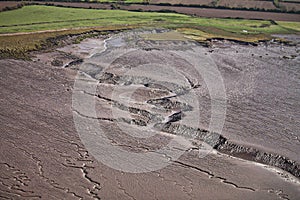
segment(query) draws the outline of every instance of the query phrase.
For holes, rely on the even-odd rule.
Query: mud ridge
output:
[[[299,179],[300,175],[300,168],[299,164],[292,160],[286,157],[276,154],[265,152],[262,151],[251,147],[246,147],[242,145],[236,144],[227,140],[226,141],[226,142],[220,145],[216,148],[215,149],[222,153],[247,160],[256,162],[260,163],[279,168],[290,173]]]
[[[222,153],[239,158],[246,160],[252,161],[263,164],[279,168],[293,175],[298,178],[300,177],[300,167],[298,163],[290,159],[280,155],[266,152],[256,149],[252,147],[246,147],[242,145],[229,141],[228,139],[217,133],[211,132],[207,130],[203,129],[190,127],[185,125],[170,123],[159,123],[154,126],[160,130],[171,134],[184,136],[184,137],[198,140],[203,141],[210,145],[214,149]]]
[[[157,82],[146,77],[139,77],[124,75],[126,76],[121,76],[108,72],[104,72],[98,79],[100,84],[102,83],[116,85],[124,85],[129,86],[133,84],[140,84],[148,87],[175,93],[173,96],[155,99],[149,99],[146,103],[153,105],[159,109],[164,109],[167,111],[177,111],[169,116],[168,117],[168,121],[164,123],[161,115],[152,113],[146,110],[128,106],[109,98],[98,95],[94,95],[101,99],[108,101],[121,110],[141,116],[147,120],[121,119],[109,119],[113,122],[123,122],[140,126],[146,126],[151,123],[155,123],[153,128],[159,131],[175,135],[179,135],[189,139],[195,139],[193,140],[203,141],[219,152],[224,154],[251,161],[279,168],[293,175],[298,178],[300,177],[300,167],[297,162],[280,155],[266,152],[251,147],[247,147],[230,141],[219,133],[211,132],[207,130],[199,128],[190,127],[186,125],[178,123],[184,116],[184,112],[193,110],[193,107],[185,103],[177,101],[171,101],[170,98],[186,94],[192,89],[198,87],[198,85],[193,83],[187,79],[191,88],[187,88],[176,84],[171,84],[172,89],[163,87],[164,84],[157,84]]]
[[[99,78],[99,82],[102,83],[110,84],[115,85],[127,85],[125,86],[134,85],[143,85],[146,87],[157,89],[161,89],[166,90],[172,93],[174,93],[178,95],[182,95],[188,93],[190,89],[190,88],[178,85],[178,84],[173,83],[156,81],[147,77],[137,76],[123,75],[119,75],[108,72],[104,72]]]

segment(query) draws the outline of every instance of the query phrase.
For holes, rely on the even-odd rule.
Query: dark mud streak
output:
[[[74,112],[82,117],[91,119],[100,120],[108,121],[112,122],[116,121],[116,119],[108,118],[103,118],[88,116],[83,114],[78,111],[73,109],[73,113]]]
[[[206,174],[211,178],[219,179],[222,183],[230,185],[236,188],[241,189],[248,190],[254,192],[256,191],[256,189],[249,187],[240,186],[234,183],[229,181],[225,178],[214,175],[213,173],[206,170],[204,170],[198,167],[188,164],[185,163],[177,160],[178,161],[172,161],[177,164],[178,164],[183,167],[190,168],[188,169],[193,169],[201,172],[202,173]]]
[[[186,75],[182,74],[188,82],[191,88],[191,89],[195,89],[200,87],[202,85],[199,84],[195,84],[192,80],[191,82],[191,78],[190,80]]]
[[[83,63],[83,59],[79,58],[77,58],[77,59],[70,62],[63,67],[66,68],[67,68],[78,65],[82,63]]]
[[[111,118],[105,118],[97,117],[87,116],[73,109],[73,113],[74,112],[81,116],[82,117],[91,119],[107,121],[114,122],[124,122],[124,123],[136,125],[141,126],[146,126],[147,124],[143,120],[137,119],[133,119],[119,118],[115,119]]]

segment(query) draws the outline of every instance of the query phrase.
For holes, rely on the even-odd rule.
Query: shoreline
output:
[[[229,43],[233,44],[254,46],[262,45],[266,45],[270,43],[281,45],[294,46],[300,42],[294,38],[299,38],[299,35],[291,34],[273,34],[274,38],[268,40],[264,40],[255,42],[250,42],[242,41],[234,39],[219,38],[207,38],[206,40],[196,41],[204,47],[211,47],[215,43]],[[99,36],[102,36],[101,31],[91,29],[91,30],[82,33],[76,34],[66,34],[60,35],[53,37],[49,37],[45,40],[57,41],[54,43],[65,43],[65,41],[71,39],[63,39],[66,38],[73,37],[73,44],[76,44],[76,38],[79,38],[83,36],[89,38],[95,38]],[[32,58],[32,55],[58,48],[59,46],[63,47],[69,44],[64,45],[48,46],[47,48],[47,42],[44,42],[46,46],[41,49],[34,50],[30,50],[22,53],[27,56],[19,58],[12,55],[7,57],[0,58],[1,59],[8,59],[6,58],[15,59],[25,59]],[[26,33],[0,34],[0,36],[18,36],[36,34],[61,32],[63,31],[82,30],[80,27],[75,29],[65,29],[57,30],[41,31]],[[102,32],[106,32],[110,34],[118,33],[120,32],[134,30],[134,28],[130,29],[124,28],[126,29],[120,29],[112,30],[104,29]],[[96,32],[97,36],[93,36]]]

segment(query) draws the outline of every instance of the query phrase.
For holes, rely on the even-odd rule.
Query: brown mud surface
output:
[[[231,42],[214,40],[210,48],[204,48],[195,43],[187,41],[151,41],[134,37],[126,41],[122,35],[104,41],[100,39],[86,39],[80,44],[66,46],[51,52],[37,54],[33,61],[0,60],[0,100],[1,104],[0,117],[1,144],[0,167],[0,198],[7,199],[234,199],[297,199],[299,195],[299,179],[280,169],[227,155],[228,146],[223,146],[223,153],[221,148],[205,152],[195,144],[187,151],[182,150],[182,156],[176,160],[168,160],[168,167],[146,173],[128,173],[116,170],[97,160],[97,156],[86,144],[82,135],[78,134],[78,120],[94,120],[98,122],[113,145],[129,152],[147,153],[155,151],[168,143],[177,132],[171,129],[176,124],[190,126],[195,120],[192,115],[196,108],[191,99],[185,97],[194,91],[198,98],[201,117],[199,127],[207,130],[210,107],[209,96],[202,78],[197,78],[190,67],[174,80],[167,79],[169,74],[162,74],[161,68],[153,68],[152,73],[145,77],[148,68],[136,68],[144,61],[159,61],[168,65],[174,61],[162,59],[173,55],[167,55],[169,50],[176,52],[187,51],[194,47],[214,60],[222,74],[226,88],[227,100],[227,111],[223,134],[229,141],[241,145],[238,149],[231,149],[234,154],[241,152],[248,156],[242,145],[255,147],[261,151],[285,156],[297,161],[299,149],[299,126],[294,122],[299,113],[294,88],[300,73],[293,68],[299,61],[299,56],[293,56],[297,47],[269,43],[267,48],[263,43],[256,47],[239,45]],[[127,130],[141,134],[145,128],[162,119],[152,113],[168,116],[162,122],[171,126],[156,130],[157,134],[149,139],[133,137],[123,132]],[[77,106],[74,95],[84,95],[87,101],[94,98],[97,119],[84,107]],[[88,90],[77,90],[76,81],[89,85],[94,78],[99,81],[95,96],[89,94]],[[106,63],[120,52],[127,52],[132,48],[136,51],[119,57],[107,68]],[[63,68],[71,59],[70,55],[83,59],[83,63],[76,63]],[[191,66],[179,59],[173,58],[179,64],[172,67],[178,70],[184,70],[180,64],[187,68]],[[160,97],[170,96],[170,92],[180,96],[159,102]],[[171,90],[162,86],[166,83],[151,81],[162,78],[172,84],[167,85]],[[280,67],[281,71],[274,77],[268,75],[276,72]],[[57,67],[52,64],[54,60],[61,60]],[[137,69],[128,74],[121,70]],[[138,69],[143,69],[142,74],[134,74]],[[184,115],[173,115],[180,110]],[[133,89],[134,93],[129,97],[128,93]],[[125,157],[124,161],[133,162]],[[136,167],[142,163],[135,162]],[[278,83],[284,81],[283,86]]]

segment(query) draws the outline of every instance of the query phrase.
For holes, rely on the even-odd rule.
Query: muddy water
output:
[[[235,152],[251,157],[255,148],[255,154],[263,155],[259,158],[251,158],[249,159],[268,164],[279,162],[278,167],[286,170],[282,163],[287,163],[286,156],[294,161],[292,171],[299,175],[299,168],[298,164],[300,160],[298,153],[300,149],[300,127],[298,122],[300,117],[300,87],[299,50],[297,46],[285,46],[278,44],[263,44],[256,46],[246,46],[225,42],[214,41],[211,48],[203,47],[192,41],[149,41],[140,36],[141,32],[135,32],[118,35],[105,42],[106,50],[97,52],[84,62],[96,69],[86,68],[83,71],[100,82],[98,86],[99,92],[103,91],[101,98],[113,102],[114,111],[112,117],[123,116],[122,120],[130,124],[148,126],[153,131],[157,124],[166,124],[159,127],[161,131],[173,134],[184,134],[192,130],[199,130],[201,134],[210,128],[211,119],[213,115],[220,118],[217,133],[231,142],[240,146],[227,150],[225,145],[224,152]],[[221,88],[220,83],[224,84],[225,98],[219,101],[220,106],[213,108],[211,87],[216,88]],[[211,73],[206,74],[200,73],[195,66],[196,61],[205,70]],[[218,137],[209,142],[209,144],[218,145],[223,141]],[[206,75],[216,79],[208,83]],[[218,82],[217,73],[220,73],[222,82]],[[222,93],[222,89],[216,91],[215,97]],[[154,105],[154,100],[164,100]],[[182,105],[193,108],[184,110]],[[217,66],[217,71],[213,71],[213,66]],[[131,126],[136,131],[139,127]],[[151,91],[157,94],[150,96]],[[200,62],[196,55],[201,57]],[[133,119],[124,119],[125,116]],[[222,120],[224,114],[224,125]],[[278,157],[283,160],[278,161]]]

